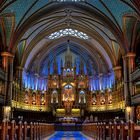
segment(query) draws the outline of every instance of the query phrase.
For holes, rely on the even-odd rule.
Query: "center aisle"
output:
[[[81,133],[80,131],[57,131],[54,133],[55,134],[43,140],[94,140],[90,138],[89,138]]]

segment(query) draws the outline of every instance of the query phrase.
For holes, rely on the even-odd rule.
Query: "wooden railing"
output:
[[[103,123],[97,123],[83,124],[82,131],[82,132],[91,137],[97,140],[107,140],[105,139],[114,140],[136,140],[140,139],[140,126],[139,126],[135,124],[131,121],[128,123],[122,123],[124,122],[118,123],[112,123],[110,122],[109,124]]]
[[[10,122],[9,122],[5,120],[3,120],[1,125],[0,126],[0,140],[28,140],[26,139],[35,140],[40,140],[54,133],[54,126],[53,124],[37,123],[38,122],[34,123],[27,124],[27,122],[22,123],[20,120],[20,122],[16,124],[16,122],[14,120]]]

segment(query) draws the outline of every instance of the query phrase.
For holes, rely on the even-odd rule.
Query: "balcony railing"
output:
[[[38,111],[46,112],[47,110],[47,112],[50,111],[50,108],[46,106],[42,105],[32,105],[21,102],[18,102],[13,100],[12,103],[12,107],[25,110]]]
[[[103,111],[116,110],[121,110],[125,109],[125,101],[121,101],[119,102],[110,104],[102,105],[93,105],[88,107],[87,110],[92,111],[90,112],[95,111]]]

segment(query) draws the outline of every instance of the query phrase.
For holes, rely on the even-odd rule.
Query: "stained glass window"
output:
[[[67,29],[63,29],[53,33],[51,35],[50,34],[48,38],[52,40],[55,39],[65,36],[73,36],[78,38],[85,39],[85,40],[89,39],[88,35],[87,34],[74,29],[68,28]]]
[[[72,86],[71,85],[67,85],[66,84],[65,89],[72,89]]]
[[[85,92],[84,91],[80,91],[80,94],[84,94]]]

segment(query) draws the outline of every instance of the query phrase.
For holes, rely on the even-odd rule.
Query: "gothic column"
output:
[[[132,83],[131,74],[133,71],[135,67],[135,53],[133,53],[129,52],[128,54],[127,52],[127,55],[123,57],[124,67],[124,89],[125,101],[126,107],[131,106],[131,95],[133,95],[133,90]],[[126,108],[126,119],[129,120],[129,119],[133,120],[134,116],[133,113],[134,115],[133,111],[134,113],[134,107],[131,107],[131,112],[128,112]]]
[[[21,90],[22,88],[22,77],[23,79],[22,75],[23,71],[23,67],[19,66],[17,67],[16,68],[16,74],[17,82],[20,88]]]
[[[14,87],[15,89],[12,94],[13,94],[15,101],[18,102],[19,101],[20,103],[22,95],[21,89],[22,91],[22,76],[23,68],[19,66],[17,67],[16,68],[16,73],[15,77],[14,81],[15,79],[15,83]],[[17,86],[18,84],[18,88]]]
[[[61,107],[62,103],[61,95],[62,97],[61,92],[62,92],[61,81],[61,76],[63,75],[60,75],[58,76],[59,80],[58,78],[59,84],[58,82],[59,86],[58,97],[58,106]]]
[[[134,71],[135,67],[135,58],[136,54],[134,53],[128,53],[127,56],[129,58],[128,62],[129,68],[129,75],[128,73],[129,77],[129,83],[130,95],[134,95],[133,85],[132,84],[132,80],[131,73]]]
[[[114,87],[114,91],[117,91],[118,93],[117,89],[118,91],[118,87],[122,80],[122,74],[121,70],[122,70],[121,66],[116,66],[112,69],[114,70],[115,79],[115,83],[113,87]]]
[[[121,66],[116,66],[112,69],[114,70],[115,78],[115,82],[117,82],[121,80],[122,77],[121,68],[122,70]]]
[[[13,75],[13,61],[14,57],[11,53],[7,52],[3,52],[1,53],[2,59],[2,65],[5,72],[5,99],[4,103],[5,101],[4,113],[4,117],[8,119],[9,119],[9,118],[11,115],[11,111],[12,101],[11,103],[12,99],[12,91]]]

